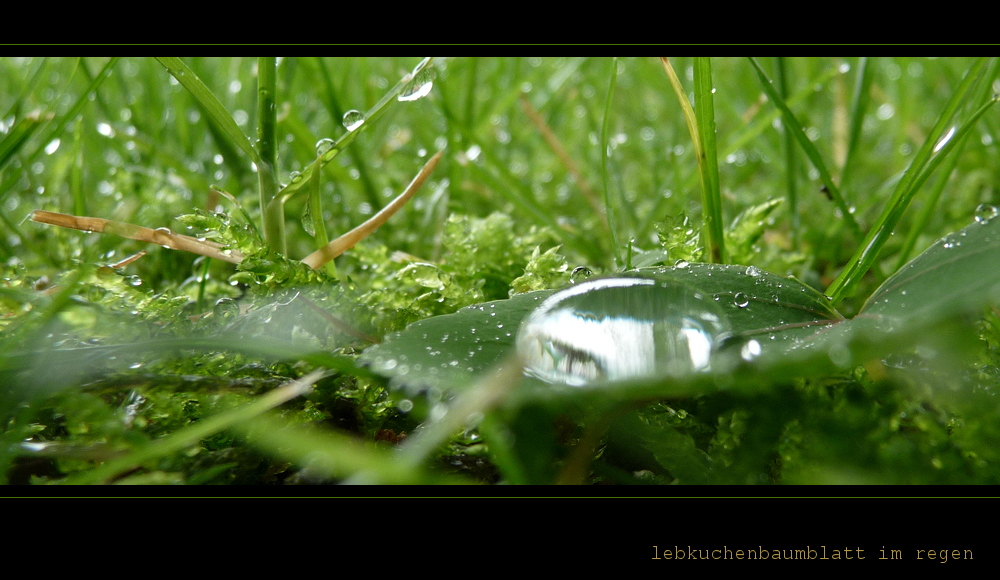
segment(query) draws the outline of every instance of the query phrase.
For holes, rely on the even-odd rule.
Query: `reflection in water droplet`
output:
[[[746,307],[749,303],[749,298],[746,294],[742,292],[737,292],[734,297],[734,302],[738,307],[742,308]]]
[[[365,118],[364,114],[356,110],[348,110],[343,116],[343,124],[348,131],[353,131],[357,129],[365,122]]]
[[[332,148],[334,144],[333,140],[329,138],[325,138],[318,140],[315,146],[317,156],[322,156],[328,152]]]
[[[426,68],[416,75],[416,76],[403,90],[396,98],[400,101],[413,101],[421,98],[429,94],[433,86],[434,74],[434,68]]]
[[[1000,210],[995,206],[988,204],[980,204],[975,210],[975,221],[981,224],[985,224],[1000,214]]]
[[[586,281],[550,296],[524,322],[517,336],[517,347],[527,373],[547,381],[579,386],[595,380],[616,380],[655,375],[678,375],[710,369],[710,354],[727,332],[728,325],[719,307],[684,285],[647,278],[609,278]]]

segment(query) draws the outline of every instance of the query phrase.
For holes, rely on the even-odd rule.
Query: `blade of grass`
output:
[[[275,173],[277,164],[276,119],[277,114],[276,93],[276,57],[259,57],[258,62],[257,141],[259,160],[256,165],[259,181],[260,205],[262,211],[264,239],[270,248],[278,253],[285,254],[287,250],[284,227],[284,204],[277,200],[278,186]]]
[[[786,167],[787,194],[791,219],[791,227],[792,249],[797,250],[799,245],[801,219],[798,212],[797,197],[798,160],[794,144],[794,139],[789,131],[784,131],[784,143]],[[787,73],[784,57],[777,57],[775,61],[777,78],[781,97],[787,101],[788,96],[787,79]]]
[[[967,133],[963,136],[957,135],[953,138],[955,153],[948,158],[923,207],[917,219],[914,223],[901,249],[897,269],[901,268],[906,264],[920,234],[926,231],[927,225],[936,211],[936,207],[945,186],[948,182],[953,171],[961,158],[959,154],[963,149],[969,137]],[[988,80],[995,78],[1000,71],[1000,60],[995,60],[984,78]],[[991,98],[992,82],[984,82],[981,87],[982,93],[980,102],[986,101]],[[944,153],[943,149],[939,154]],[[946,147],[952,144],[948,143]]]
[[[214,94],[180,58],[174,57],[154,57],[158,62],[196,99],[210,117],[224,133],[234,145],[249,156],[252,162],[259,167],[262,163],[259,155],[233,118]]]
[[[825,292],[835,305],[854,292],[864,275],[875,263],[878,256],[905,210],[929,174],[924,172],[933,154],[937,153],[932,170],[943,161],[944,156],[954,148],[956,140],[949,138],[948,144],[941,143],[942,136],[955,113],[966,100],[987,63],[987,58],[979,58],[972,64],[901,179],[881,214],[853,257]],[[972,116],[977,120],[993,102],[986,104]],[[962,128],[966,132],[971,126],[971,121]]]
[[[322,173],[320,169],[320,158],[318,157],[314,162],[312,175],[310,179],[311,184],[308,201],[312,228],[317,246],[317,250],[321,250],[330,243],[323,216],[320,191],[320,185]],[[326,272],[336,279],[337,276],[337,270],[334,262],[331,260],[324,265]]]
[[[725,260],[725,249],[723,235],[715,131],[714,110],[712,106],[711,68],[707,57],[695,60],[695,96],[698,107],[697,112],[692,106],[672,66],[667,58],[661,57],[662,63],[683,111],[692,140],[702,187],[702,199],[704,219],[706,253],[709,261]],[[711,153],[705,148],[705,138],[710,140]]]
[[[925,208],[904,244],[897,269],[904,265],[919,233],[923,231],[951,171],[957,163],[959,152],[963,149],[971,130],[986,111],[1000,100],[1000,96],[996,96],[981,107],[973,115],[950,139],[927,165],[913,185],[913,190],[918,190],[945,160],[948,160],[947,171],[943,172],[941,178],[932,193]],[[953,149],[957,154],[951,156]]]
[[[843,166],[841,172],[841,188],[846,189],[860,138],[864,120],[870,101],[870,89],[873,77],[872,70],[867,57],[861,57],[858,64],[857,80],[855,84],[855,91],[852,99],[850,117],[850,125],[847,149]]]
[[[364,115],[365,121],[355,129],[346,133],[336,140],[326,153],[321,156],[321,165],[325,166],[350,144],[357,136],[381,116],[409,83],[432,64],[433,58],[429,57],[422,60],[411,72],[406,75],[371,108]],[[310,177],[314,167],[310,165],[279,192],[278,197],[282,203],[304,187]]]
[[[843,197],[840,190],[835,184],[819,152],[806,135],[803,127],[759,64],[754,58],[748,57],[757,73],[761,84],[769,99],[781,110],[783,120],[788,132],[797,140],[805,153],[819,174],[821,179],[838,207],[853,236],[859,241],[864,235]]]
[[[610,185],[608,174],[608,131],[610,123],[611,109],[617,75],[617,58],[612,58],[610,81],[605,104],[605,112],[602,127],[601,142],[602,174],[604,189],[606,218],[611,235],[616,268],[620,268],[624,266],[621,255],[617,237],[613,206],[611,202]]]
[[[719,180],[717,156],[716,127],[714,113],[714,99],[710,57],[695,57],[694,62],[695,107],[700,148],[699,165],[702,176],[703,210],[705,222],[704,226],[708,233],[705,250],[711,261],[718,263],[727,263],[727,257],[724,240],[720,184]]]

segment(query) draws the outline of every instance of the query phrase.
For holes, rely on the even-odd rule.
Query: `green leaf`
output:
[[[987,302],[1000,298],[1000,270],[997,266],[1000,258],[1000,220],[990,217],[996,209],[990,206],[983,208],[986,213],[977,221],[963,229],[940,239],[924,252],[912,260],[883,283],[866,302],[859,315],[892,317],[902,319],[933,317],[940,318],[956,313],[977,309]]]
[[[470,385],[474,377],[498,364],[513,348],[520,322],[554,291],[537,291],[502,300],[466,307],[453,314],[430,318],[417,322],[383,342],[366,350],[361,357],[362,362],[370,364],[375,372],[394,378],[396,382],[412,389],[432,387],[444,389],[460,389]],[[754,267],[705,264],[690,264],[685,266],[629,272],[626,276],[651,277],[684,285],[711,297],[728,319],[732,335],[746,336],[778,331],[782,328],[826,324],[841,317],[822,294],[794,279],[764,272]],[[643,304],[636,303],[629,307],[643,309]]]
[[[507,300],[501,300],[465,307],[452,314],[424,319],[389,337],[381,344],[368,348],[361,356],[360,362],[370,364],[375,372],[391,377],[398,377],[397,381],[413,388],[435,387],[440,388],[452,388],[469,385],[471,378],[497,364],[512,348],[520,322],[543,300],[554,292],[546,290],[526,293]]]
[[[1000,269],[995,267],[1000,253],[1000,219],[984,219],[944,238],[892,276],[875,292],[856,319],[844,321],[824,295],[792,278],[786,278],[751,267],[702,264],[629,273],[678,282],[711,296],[728,319],[733,337],[723,344],[709,372],[673,378],[668,382],[654,378],[567,388],[538,383],[515,394],[520,401],[546,396],[596,398],[606,402],[709,392],[721,389],[757,389],[759,384],[800,376],[819,376],[832,372],[842,372],[902,348],[918,344],[928,329],[938,328],[956,314],[974,311],[990,301],[1000,300]],[[450,389],[470,384],[475,375],[495,366],[513,347],[517,325],[552,291],[539,291],[504,300],[467,307],[453,314],[422,320],[364,353],[361,360],[372,365],[375,371],[408,386]]]

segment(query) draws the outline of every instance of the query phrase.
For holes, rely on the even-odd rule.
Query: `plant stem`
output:
[[[286,253],[286,247],[284,231],[284,207],[277,198],[278,190],[275,173],[277,152],[276,133],[277,106],[275,101],[276,83],[276,57],[259,57],[258,62],[257,145],[260,161],[257,168],[259,180],[260,202],[263,223],[264,239],[271,249],[282,254]]]
[[[705,248],[708,260],[717,263],[727,263],[727,257],[724,242],[720,186],[717,157],[716,127],[714,115],[713,92],[710,57],[696,57],[694,61],[695,109],[700,148],[698,152],[702,181],[704,227],[708,232]]]

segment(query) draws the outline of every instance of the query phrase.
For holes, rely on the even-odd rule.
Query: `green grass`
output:
[[[262,59],[0,58],[0,246],[5,278],[0,288],[0,481],[42,483],[78,482],[275,483],[358,481],[386,483],[673,483],[998,483],[995,389],[1000,388],[998,312],[971,298],[955,306],[958,289],[924,309],[926,341],[892,335],[880,344],[858,324],[823,355],[767,359],[771,375],[734,367],[730,380],[714,375],[672,388],[667,382],[583,394],[519,385],[519,374],[468,373],[463,387],[417,389],[403,374],[366,367],[357,356],[410,325],[472,305],[566,285],[577,266],[607,276],[627,265],[671,266],[680,261],[750,265],[829,295],[842,316],[883,311],[866,301],[895,272],[941,237],[971,225],[977,205],[1000,204],[998,112],[991,105],[1000,65],[996,59],[671,58],[676,86],[659,59],[618,58],[278,59]],[[124,238],[63,229],[24,220],[37,209],[114,220],[218,241],[248,256],[239,266]],[[298,261],[368,219],[399,194],[439,149],[443,158],[415,198],[370,237],[316,272]],[[397,100],[427,75],[434,73],[430,94],[414,100]],[[497,303],[513,328],[530,307],[511,301]],[[367,113],[361,128],[348,132],[341,121],[350,109]],[[463,371],[477,343],[471,339],[454,347]],[[288,401],[277,395],[298,389],[304,376],[312,386]],[[418,335],[410,345],[422,352],[435,346]],[[146,255],[118,268],[115,264],[142,249]]]

